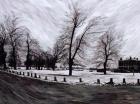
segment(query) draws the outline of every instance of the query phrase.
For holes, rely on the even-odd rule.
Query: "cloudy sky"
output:
[[[60,33],[60,28],[62,24],[65,13],[68,9],[67,5],[68,1],[69,0],[0,0],[0,15],[11,13],[14,13],[21,18],[22,22],[21,24],[25,25],[26,26],[30,29],[33,36],[35,38],[39,40],[41,45],[46,50],[48,46],[51,47],[55,41],[56,37],[61,34]],[[102,16],[107,17],[109,21],[114,22],[117,27],[117,29],[122,31],[124,32],[124,36],[125,44],[121,52],[123,55],[128,56],[136,56],[140,57],[140,41],[139,43],[140,37],[140,8],[139,3],[140,5],[140,0],[72,0],[74,1],[78,1],[85,12],[89,12],[91,13],[91,17],[98,16]]]

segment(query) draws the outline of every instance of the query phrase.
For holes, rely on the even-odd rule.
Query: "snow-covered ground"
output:
[[[70,71],[66,70],[61,70],[57,71],[47,70],[27,70],[21,69],[16,71],[20,72],[18,71],[23,72],[25,72],[25,75],[27,75],[27,72],[33,73],[33,77],[35,72],[36,73],[38,74],[36,75],[40,75],[42,80],[46,79],[45,78],[46,75],[48,79],[48,81],[54,81],[54,76],[56,76],[58,81],[59,82],[63,82],[63,78],[65,77],[67,81],[67,83],[74,84],[79,83],[79,78],[82,78],[83,82],[83,83],[88,84],[92,84],[92,85],[96,84],[98,78],[99,80],[100,78],[101,83],[104,84],[108,82],[109,82],[110,78],[113,78],[113,81],[117,84],[118,84],[122,83],[123,79],[124,78],[125,78],[127,83],[137,83],[137,79],[140,79],[140,73],[135,73],[133,76],[133,73],[115,73],[108,71],[106,76],[102,73],[97,72],[95,71],[91,72],[88,70],[78,71],[74,70],[73,72],[73,76],[68,76],[68,72]]]

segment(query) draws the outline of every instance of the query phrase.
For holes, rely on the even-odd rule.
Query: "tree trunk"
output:
[[[40,66],[38,66],[38,70],[40,70]]]
[[[7,54],[4,50],[4,45],[3,48],[3,68],[6,69],[6,58]]]
[[[55,71],[55,66],[52,67],[53,71]]]
[[[26,66],[26,70],[29,70],[29,68],[27,64]]]
[[[56,65],[55,61],[52,66],[53,71],[55,71],[55,63]]]
[[[73,62],[70,58],[69,63],[69,76],[72,76],[72,72],[73,68],[72,70]]]
[[[27,41],[27,50],[26,63],[26,70],[29,70],[30,64],[29,59],[30,61],[30,46],[28,40]]]
[[[5,68],[6,70],[6,58],[7,54],[4,49],[4,43],[2,44],[1,42],[0,49],[0,65],[2,65],[4,70]]]
[[[4,65],[4,69],[6,69],[7,68],[6,63],[6,53],[5,51],[4,61],[3,59],[4,63],[3,62]]]
[[[13,60],[14,60],[13,64],[15,71],[17,68],[17,61],[16,56],[17,58],[16,54],[17,56],[16,51],[14,46],[13,49]]]
[[[53,63],[52,68],[54,72],[55,70],[56,64],[58,59],[56,56],[53,61]]]
[[[106,76],[106,69],[107,71],[106,65],[107,67],[107,62],[105,60],[104,65],[104,73]]]
[[[26,70],[29,70],[29,54],[27,53],[26,65]]]

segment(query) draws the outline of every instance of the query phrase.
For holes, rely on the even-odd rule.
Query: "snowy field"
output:
[[[116,84],[121,84],[123,80],[124,77],[126,79],[126,83],[137,83],[137,79],[140,79],[140,73],[135,73],[133,76],[133,73],[115,73],[108,71],[106,76],[102,73],[97,72],[95,71],[91,72],[88,70],[80,70],[82,71],[78,70],[80,71],[73,70],[73,76],[68,76],[69,71],[67,70],[60,70],[56,71],[48,70],[30,70],[18,69],[20,70],[15,70],[19,72],[25,73],[26,76],[28,71],[29,72],[33,74],[33,77],[36,72],[38,76],[40,75],[42,80],[46,79],[45,78],[46,75],[48,79],[48,81],[54,81],[54,77],[55,75],[58,81],[59,82],[63,82],[64,77],[65,77],[67,82],[65,83],[75,84],[79,83],[79,78],[82,78],[83,83],[93,85],[95,85],[97,81],[97,79],[100,79],[101,84],[105,84],[105,83],[109,82],[110,78],[113,78],[113,80],[115,83]]]

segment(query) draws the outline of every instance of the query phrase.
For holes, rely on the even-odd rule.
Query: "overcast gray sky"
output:
[[[30,29],[33,36],[40,41],[41,46],[46,50],[48,46],[52,47],[55,40],[58,35],[60,35],[59,31],[66,11],[68,10],[66,5],[68,0],[0,0],[0,11],[1,15],[13,12],[17,15],[22,18],[22,22],[21,24],[25,25]],[[132,55],[133,56],[139,56],[140,50],[140,41],[139,43],[140,35],[140,31],[139,33],[140,27],[140,8],[139,3],[140,5],[140,0],[73,0],[80,2],[82,8],[86,11],[90,11],[92,16],[103,16],[108,17],[108,21],[113,21],[116,25],[118,29],[124,31],[124,35],[125,45],[123,48],[121,53],[128,56]]]

